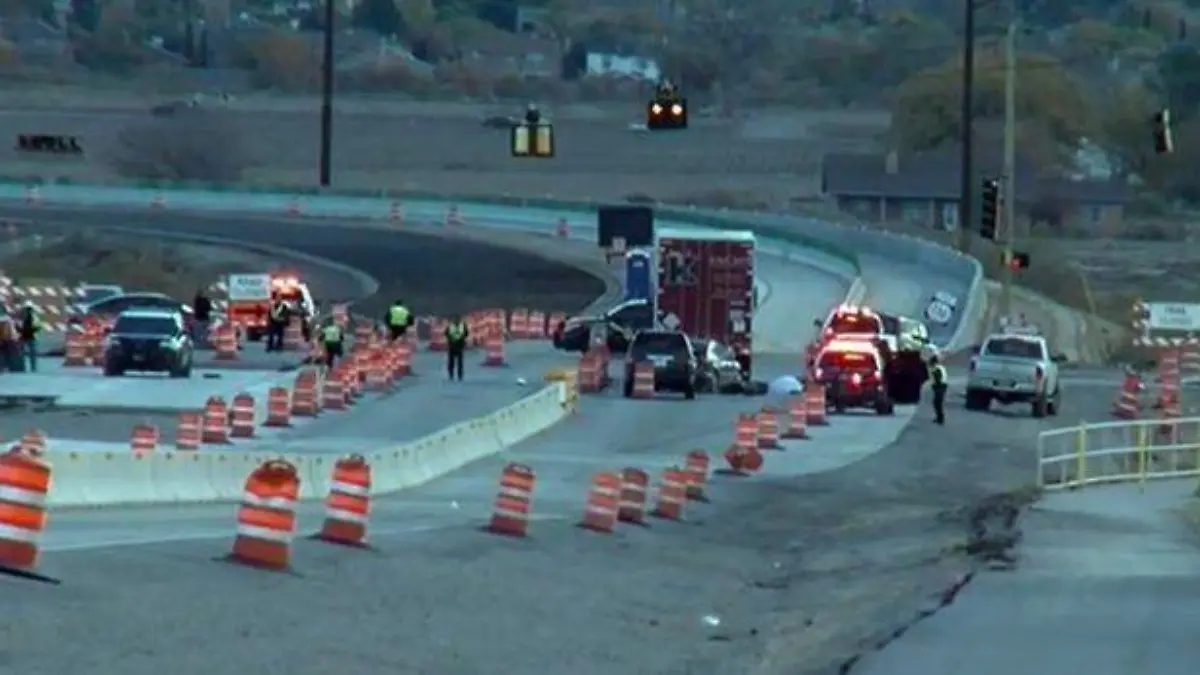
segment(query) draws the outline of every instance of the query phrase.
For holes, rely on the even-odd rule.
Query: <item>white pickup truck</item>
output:
[[[1033,417],[1039,418],[1058,414],[1062,397],[1058,366],[1065,358],[1052,354],[1045,339],[1038,335],[1007,332],[989,335],[971,361],[967,380],[966,408],[970,410],[986,410],[994,400],[1002,404],[1029,403]]]

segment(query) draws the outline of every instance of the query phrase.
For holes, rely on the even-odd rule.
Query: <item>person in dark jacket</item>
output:
[[[947,373],[945,367],[941,365],[937,354],[932,354],[929,359],[929,370],[933,395],[933,404],[935,415],[935,423],[939,425],[945,425],[945,410],[944,405],[946,392],[948,388]]]
[[[26,303],[23,307],[17,323],[17,330],[21,353],[28,363],[27,369],[31,372],[36,372],[37,366],[38,337],[43,327],[34,307],[31,303]]]
[[[287,302],[280,298],[276,298],[269,309],[267,320],[266,351],[283,351],[283,341],[285,329],[291,318],[291,309]]]
[[[447,371],[449,379],[463,381],[464,357],[470,335],[469,329],[460,316],[455,315],[447,325],[444,332],[447,342]]]
[[[192,333],[192,339],[195,345],[202,346],[206,344],[208,332],[212,317],[213,303],[202,288],[196,292],[192,305],[193,312]]]

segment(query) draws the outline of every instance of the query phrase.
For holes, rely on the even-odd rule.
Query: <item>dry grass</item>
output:
[[[237,262],[217,262],[222,259],[214,255],[211,263],[205,263],[186,248],[172,245],[150,243],[125,237],[103,234],[80,234],[69,236],[59,242],[38,250],[24,253],[5,262],[4,268],[7,275],[16,279],[58,279],[72,284],[81,282],[118,284],[129,290],[162,292],[182,300],[190,298],[197,288],[206,286],[223,274],[236,270]]]

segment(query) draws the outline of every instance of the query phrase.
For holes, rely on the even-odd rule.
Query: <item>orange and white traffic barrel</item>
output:
[[[763,408],[756,416],[758,427],[758,432],[757,447],[761,449],[780,449],[780,427],[778,415],[773,409]]]
[[[758,448],[759,423],[755,415],[746,413],[743,413],[738,415],[735,425],[735,445],[739,448],[746,451]]]
[[[203,412],[201,435],[203,444],[224,444],[229,442],[228,413],[228,408],[224,399],[218,396],[210,396],[206,401]]]
[[[40,551],[39,544],[46,523],[47,513],[46,505],[52,477],[52,467],[40,458],[19,449],[14,449],[0,455],[0,567],[30,574],[37,565]]]
[[[321,409],[321,403],[319,387],[320,380],[317,370],[302,370],[297,376],[294,384],[291,413],[295,416],[302,417],[316,417]]]
[[[522,537],[527,535],[532,502],[532,496],[536,478],[533,469],[526,465],[511,463],[501,472],[499,492],[494,503],[492,516],[488,528],[490,532],[511,536]]]
[[[639,468],[624,468],[621,473],[620,497],[618,508],[618,521],[636,524],[644,524],[646,519],[649,478],[646,472]]]
[[[47,450],[48,445],[48,441],[45,433],[37,429],[31,429],[23,434],[18,442],[20,449],[34,456],[44,456]]]
[[[826,389],[822,384],[816,383],[808,383],[805,387],[804,395],[806,403],[806,421],[809,426],[818,426],[828,424],[827,411]]]
[[[807,426],[807,415],[806,397],[801,394],[790,397],[788,405],[788,419],[786,427],[782,435],[785,439],[808,439]]]
[[[157,448],[159,441],[159,431],[156,426],[148,423],[135,424],[131,432],[130,447],[132,452],[136,454],[146,454],[153,453]]]
[[[238,393],[232,400],[230,408],[229,420],[230,436],[234,438],[250,438],[254,436],[256,423],[255,416],[255,401],[252,395],[245,393]]]
[[[500,367],[506,365],[505,354],[505,345],[503,334],[497,329],[489,329],[483,343],[484,351],[484,357],[482,365],[489,367]]]
[[[587,497],[583,519],[580,523],[581,527],[598,532],[609,533],[613,532],[617,523],[619,506],[622,490],[622,479],[620,475],[610,472],[601,472],[593,475]]]
[[[686,488],[686,495],[688,499],[705,502],[710,462],[708,454],[703,450],[696,449],[686,455],[684,468],[688,480]]]
[[[287,387],[273,387],[268,391],[266,417],[264,426],[271,427],[290,427],[291,408],[292,404],[290,394]]]
[[[175,446],[177,450],[199,450],[203,441],[203,414],[192,411],[180,412],[178,419]]]
[[[326,542],[350,546],[366,546],[366,536],[370,510],[371,490],[371,468],[364,458],[358,454],[336,460],[332,472],[330,486],[325,505],[325,519],[321,530],[315,537]]]
[[[655,509],[653,513],[655,516],[663,519],[679,521],[683,519],[686,497],[687,476],[686,472],[676,467],[671,467],[663,470],[658,487]]]
[[[348,392],[344,382],[344,377],[345,370],[340,367],[327,376],[321,390],[321,408],[325,410],[343,410],[347,409]]]
[[[247,478],[241,503],[237,512],[236,536],[228,560],[250,566],[274,570],[284,570],[290,567],[291,544],[296,530],[296,503],[300,490],[300,479],[295,466],[280,459],[268,461],[255,469]]]

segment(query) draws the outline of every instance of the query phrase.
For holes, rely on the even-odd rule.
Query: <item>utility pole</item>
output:
[[[1018,23],[1015,9],[1008,25],[1005,49],[1005,108],[1003,161],[1004,189],[1002,200],[1003,227],[1005,231],[1000,314],[1003,318],[1009,315],[1011,308],[1011,296],[1014,273],[1012,259],[1014,253],[1017,233],[1015,198],[1016,191],[1015,156],[1016,112],[1015,108],[1016,80],[1017,75],[1016,46]]]
[[[974,228],[973,197],[975,189],[973,163],[973,101],[975,34],[975,15],[977,0],[967,0],[965,4],[964,35],[964,48],[962,60],[961,127],[961,178],[959,208],[959,250],[965,254],[970,252],[970,231]]]
[[[335,0],[325,0],[324,15],[324,36],[322,71],[322,95],[320,132],[319,187],[330,187],[331,181],[333,106],[334,71],[333,64],[334,10]]]

